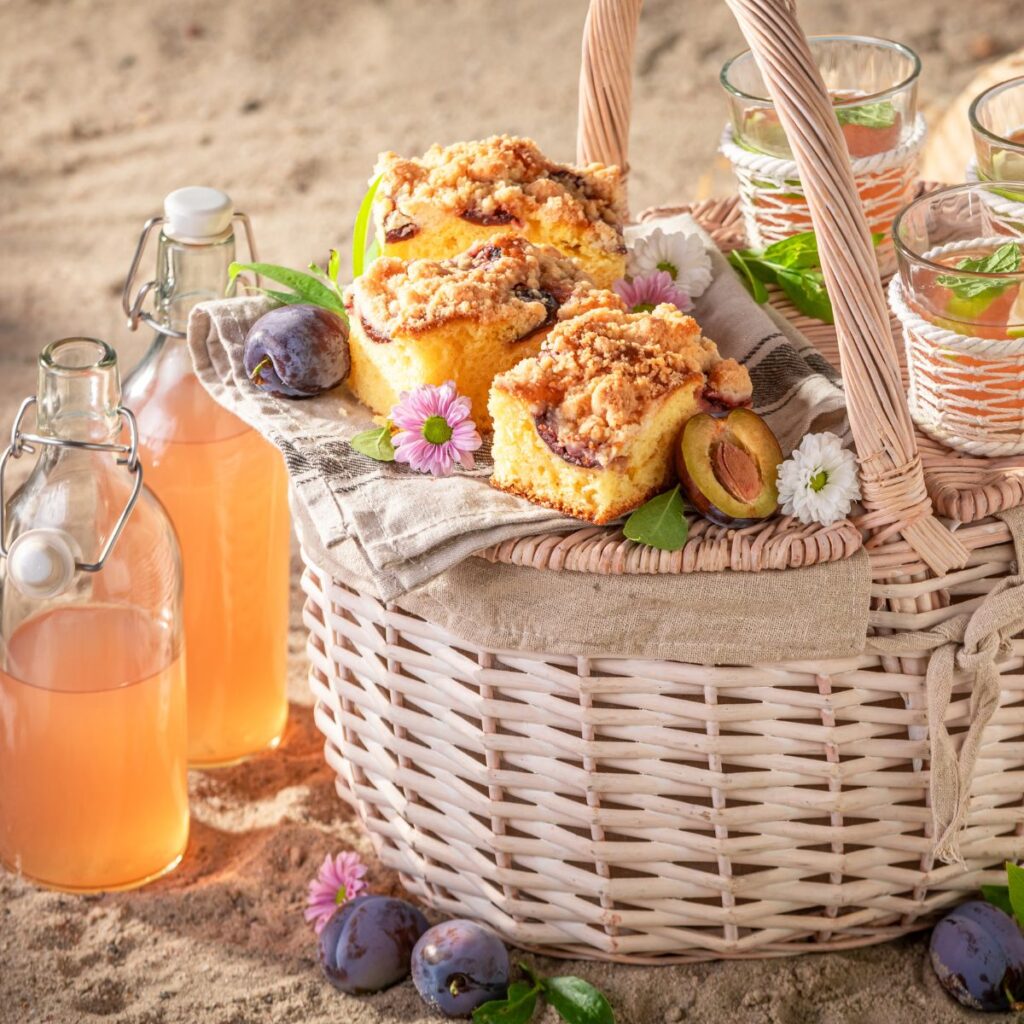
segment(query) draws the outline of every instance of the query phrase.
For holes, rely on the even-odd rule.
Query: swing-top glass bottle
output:
[[[230,198],[219,190],[193,187],[176,190],[165,199],[163,218],[154,218],[145,225],[124,290],[124,306],[132,328],[145,321],[157,332],[152,347],[126,382],[126,402],[137,412],[142,460],[148,483],[169,511],[181,544],[185,582],[184,609],[187,650],[189,761],[196,766],[226,764],[278,745],[287,717],[286,676],[290,543],[287,480],[282,457],[270,443],[210,397],[196,377],[184,339],[191,310],[202,301],[226,297],[230,264],[235,258],[234,222],[243,223],[251,256],[255,259],[250,223],[242,214],[235,215]],[[158,230],[156,277],[132,297],[133,284],[150,232]],[[144,310],[152,295],[152,313]]]

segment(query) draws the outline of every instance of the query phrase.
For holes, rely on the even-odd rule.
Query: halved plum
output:
[[[773,515],[778,509],[777,474],[783,456],[778,441],[763,419],[748,408],[737,408],[725,413],[700,413],[687,423],[678,442],[676,463],[683,489],[698,512],[719,525],[737,527],[752,525]]]

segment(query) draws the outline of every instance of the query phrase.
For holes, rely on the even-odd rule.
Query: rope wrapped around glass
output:
[[[38,397],[23,402],[0,466],[0,636],[0,857],[12,870],[44,885],[77,892],[136,887],[172,869],[181,860],[188,838],[186,699],[182,633],[180,556],[173,528],[162,506],[143,485],[135,418],[122,404],[116,354],[105,342],[73,337],[49,345],[40,356]],[[3,493],[4,470],[27,452],[39,455],[35,467],[8,502]],[[36,423],[34,434],[22,427],[34,408]]]

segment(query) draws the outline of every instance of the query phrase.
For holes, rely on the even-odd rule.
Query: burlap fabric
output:
[[[486,486],[492,463],[487,445],[478,454],[477,467],[440,481],[392,463],[378,463],[351,450],[346,439],[372,425],[369,412],[341,388],[316,399],[297,401],[276,399],[259,391],[248,382],[242,363],[244,338],[251,324],[269,307],[263,298],[245,298],[202,304],[192,312],[188,341],[199,378],[216,399],[270,438],[284,453],[299,502],[304,506],[325,553],[350,538],[370,569],[376,590],[386,601],[396,598],[460,563],[475,552],[512,538],[578,528],[580,523]],[[714,279],[694,311],[709,337],[714,339],[723,353],[749,365],[755,388],[755,407],[765,415],[787,451],[810,429],[846,433],[843,396],[833,369],[793,327],[754,303],[706,234],[701,233],[713,257]],[[701,230],[687,214],[648,223],[636,230]]]

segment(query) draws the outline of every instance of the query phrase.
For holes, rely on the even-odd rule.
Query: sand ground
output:
[[[383,148],[415,153],[431,143],[506,131],[530,133],[554,156],[572,157],[582,0],[225,0],[221,3],[112,0],[0,0],[0,267],[0,427],[7,429],[15,403],[32,389],[34,356],[49,339],[84,332],[112,341],[129,367],[146,344],[123,329],[118,296],[140,225],[169,189],[193,182],[224,186],[253,217],[264,257],[297,267],[348,241],[354,213],[376,153]],[[242,767],[192,775],[193,841],[180,871],[141,893],[81,898],[41,892],[0,871],[0,1023],[113,1021],[125,1024],[257,1024],[263,1022],[394,1024],[428,1019],[410,984],[362,1001],[341,997],[320,982],[311,931],[300,921],[305,882],[327,850],[369,847],[335,793],[308,706],[298,590],[294,590],[291,642],[291,723],[281,751]],[[673,1022],[811,1024],[950,1024],[974,1018],[945,998],[926,965],[923,940],[915,938],[871,950],[782,961],[644,969],[575,964],[569,968],[605,988],[624,1023]],[[702,0],[648,0],[639,37],[632,160],[633,206],[727,191],[729,176],[714,154],[725,110],[715,82],[719,66],[743,44],[724,4]],[[984,63],[1024,44],[1017,0],[912,0],[806,0],[801,7],[809,30],[877,33],[907,40],[924,56],[923,101],[934,120]],[[376,867],[371,881],[384,891],[396,888],[396,878]]]

